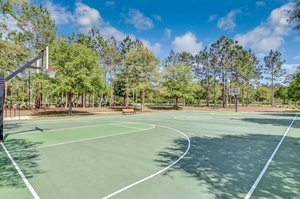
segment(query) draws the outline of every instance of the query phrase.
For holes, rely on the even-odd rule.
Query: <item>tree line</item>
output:
[[[177,109],[179,103],[196,105],[215,106],[220,105],[227,108],[231,103],[232,98],[229,94],[229,88],[240,88],[239,100],[243,106],[247,106],[251,103],[269,103],[275,107],[275,98],[280,99],[285,103],[289,100],[298,101],[300,97],[299,88],[300,83],[299,76],[299,70],[293,75],[287,78],[283,65],[286,61],[282,59],[282,54],[277,50],[272,50],[264,57],[262,65],[252,49],[246,49],[230,38],[222,36],[216,41],[196,54],[191,54],[187,52],[176,52],[172,50],[166,58],[160,61],[140,40],[127,36],[121,41],[117,41],[114,37],[104,38],[96,27],[91,28],[87,33],[82,32],[65,37],[56,35],[56,25],[49,12],[41,5],[34,5],[22,0],[10,1],[0,1],[1,17],[7,20],[1,20],[0,25],[1,34],[0,47],[0,72],[6,75],[38,53],[47,45],[50,49],[49,60],[49,65],[57,69],[56,77],[52,79],[42,73],[36,73],[32,71],[25,72],[7,84],[7,101],[11,104],[18,101],[31,104],[34,99],[39,99],[46,103],[53,103],[59,106],[68,106],[70,110],[74,105],[85,107],[87,102],[93,106],[135,105],[139,101],[142,111],[146,102],[158,104],[173,103]],[[291,13],[291,23],[299,22],[299,3]],[[15,26],[11,27],[8,22],[15,21]]]

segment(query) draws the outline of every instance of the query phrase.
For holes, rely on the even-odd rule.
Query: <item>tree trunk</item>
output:
[[[200,107],[201,93],[201,77],[199,74],[198,80],[199,86],[198,99],[198,107]]]
[[[225,94],[225,85],[226,87],[225,82],[225,74],[226,73],[222,72],[222,77],[223,75],[222,80],[222,105],[224,109],[226,104],[226,100],[225,97],[226,99]]]
[[[93,92],[92,97],[92,105],[93,109],[95,107],[94,103],[95,105],[95,97]]]
[[[134,101],[135,97],[135,93],[136,92],[132,91],[132,98],[133,106],[135,106],[135,99]]]
[[[224,92],[223,90],[225,99],[223,101],[223,108],[224,106],[224,101],[225,103],[225,107],[227,110],[228,106],[228,100],[227,85],[227,74],[228,73],[224,72]]]
[[[198,95],[198,107],[200,107],[200,103],[201,93],[199,90]]]
[[[68,94],[66,93],[65,99],[66,101],[65,108],[69,107],[68,106]]]
[[[209,83],[209,72],[207,75],[206,90],[206,106],[209,107],[210,105],[210,98]]]
[[[109,106],[112,107],[113,103],[113,94],[112,85],[111,83],[110,89],[110,93]]]
[[[244,108],[244,84],[242,87],[242,105]]]
[[[103,93],[102,91],[100,97],[99,105],[100,109],[102,107],[103,97]]]
[[[73,94],[69,92],[67,93],[68,101],[68,107],[69,115],[72,115],[72,100]]]
[[[145,95],[145,91],[146,90],[142,89],[141,94],[141,110],[143,113],[144,109],[144,101]]]
[[[28,83],[28,97],[29,109],[31,109],[31,83],[30,78],[30,74],[29,72]]]
[[[275,105],[275,100],[274,96],[275,90],[274,83],[274,79],[273,70],[272,73],[271,81],[272,91],[272,97],[271,104],[273,108]]]
[[[128,77],[126,77],[125,90],[125,106],[128,107]]]
[[[216,74],[214,71],[214,107],[216,107]]]
[[[37,92],[35,98],[35,109],[39,109],[37,110],[41,109],[41,103],[42,97],[40,91],[41,87],[41,83],[37,83],[36,85],[37,89]]]
[[[175,97],[175,108],[177,111],[178,107],[178,97]]]
[[[248,107],[249,103],[249,92],[247,88],[246,97],[246,107]]]

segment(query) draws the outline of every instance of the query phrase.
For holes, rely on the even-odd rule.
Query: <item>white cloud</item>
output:
[[[101,16],[100,12],[98,10],[80,2],[75,3],[75,10],[72,12],[70,11],[65,7],[61,5],[55,4],[52,2],[48,0],[47,2],[46,0],[46,6],[49,10],[53,19],[56,20],[57,24],[71,24],[79,27],[80,30],[86,32],[92,28],[93,26],[97,27],[103,36],[105,38],[109,38],[113,36],[119,41],[123,39],[126,35],[124,33],[113,26],[108,23],[110,22],[105,21]]]
[[[169,39],[171,37],[172,31],[171,29],[167,28],[164,30],[164,36]]]
[[[287,73],[287,74],[291,74],[295,73],[295,72],[300,65],[300,64],[283,64],[282,68],[286,69]]]
[[[159,15],[155,15],[153,16],[155,20],[161,22],[162,20],[161,16]]]
[[[80,25],[84,27],[88,27],[89,28],[93,26],[98,26],[103,20],[101,16],[100,15],[99,11],[84,4],[80,2],[77,2],[76,5],[75,13],[76,15],[76,22]]]
[[[68,9],[62,6],[57,4],[54,4],[49,0],[45,2],[45,6],[47,9],[51,14],[52,19],[55,20],[56,24],[67,24],[73,21],[74,19],[74,18],[71,12],[67,10]]]
[[[110,7],[114,7],[115,6],[115,2],[113,1],[106,1],[105,4],[105,6]]]
[[[284,36],[288,35],[291,31],[291,27],[287,21],[289,15],[288,10],[293,8],[294,3],[288,3],[278,8],[273,10],[267,20],[267,21],[263,22],[258,26],[252,30],[244,34],[238,34],[235,38],[239,43],[245,47],[249,47],[253,49],[259,53],[265,53],[273,49],[278,49],[284,42]]]
[[[259,7],[265,7],[266,5],[265,1],[261,0],[257,1],[256,2],[256,6]]]
[[[219,29],[229,31],[233,30],[236,26],[236,21],[235,23],[236,17],[236,15],[241,12],[239,9],[233,9],[235,10],[231,10],[227,15],[223,17],[218,21],[217,26]]]
[[[162,47],[161,43],[155,42],[157,43],[151,44],[149,41],[142,39],[141,40],[146,48],[147,48],[153,52],[154,54],[159,55],[161,53]]]
[[[217,19],[217,15],[210,15],[208,21],[211,22],[216,20]]]
[[[299,60],[300,58],[300,54],[298,55],[293,57],[293,59]]]
[[[203,45],[201,42],[197,42],[197,38],[196,37],[193,33],[189,32],[188,32],[184,34],[185,35],[175,37],[175,38],[172,43],[173,47],[176,52],[181,52],[185,51],[194,54],[198,53],[203,47]]]
[[[130,9],[128,15],[126,19],[126,23],[133,24],[137,30],[141,31],[142,30],[147,30],[152,28],[153,27],[153,23],[151,19],[147,17],[142,13],[138,10],[132,9]]]
[[[104,25],[99,27],[100,31],[100,32],[105,39],[109,38],[113,36],[117,41],[120,41],[126,37],[125,33],[124,33],[116,28],[108,24],[104,24]]]

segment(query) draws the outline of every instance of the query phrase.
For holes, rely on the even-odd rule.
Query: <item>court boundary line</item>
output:
[[[0,143],[2,147],[6,153],[8,157],[12,163],[15,168],[22,179],[24,183],[27,187],[34,198],[35,199],[40,199],[39,195],[36,192],[20,168],[11,155],[3,143]]]
[[[176,160],[173,163],[166,167],[144,178],[122,188],[106,196],[102,197],[102,199],[107,199],[112,197],[135,186],[158,175],[164,172],[173,166],[177,163],[182,159],[183,159],[190,149],[191,145],[191,142],[189,138],[186,134],[181,131],[180,130],[165,126],[161,125],[156,125],[156,126],[169,129],[177,132],[184,136],[188,142],[188,144],[187,148],[183,154]]]
[[[87,141],[92,140],[104,138],[116,136],[127,134],[135,133],[138,132],[150,130],[155,128],[157,126],[153,124],[148,124],[152,126],[153,127],[145,129],[141,129],[134,131],[128,131],[116,134],[103,136],[92,137],[92,138],[81,139],[70,141],[64,142],[53,144],[43,146],[39,146],[34,148],[23,149],[26,150],[42,148],[45,148],[57,146],[68,144],[70,144],[74,143]]]
[[[117,124],[121,124],[132,123],[130,122],[122,122],[116,121],[116,123],[97,124],[93,125],[89,125],[73,127],[67,127],[52,129],[42,129],[44,134],[49,132],[65,130],[74,129],[89,128],[92,127],[111,126],[116,126],[132,128],[139,129],[143,130],[141,129],[143,128],[132,127],[120,125]],[[23,133],[24,134],[33,134],[37,132],[35,131],[39,131],[39,132],[41,131],[36,129],[39,127],[35,127],[35,129],[29,132]],[[19,133],[8,133],[6,134],[11,135],[17,134]],[[136,124],[140,124],[142,123],[138,123]]]
[[[251,197],[257,186],[261,180],[268,168],[273,159],[281,145],[284,140],[290,129],[294,123],[298,115],[298,113],[297,113],[289,126],[285,132],[281,139],[277,145],[275,149],[268,160],[263,169],[260,173],[251,187],[251,188],[248,192],[244,199],[249,199]]]

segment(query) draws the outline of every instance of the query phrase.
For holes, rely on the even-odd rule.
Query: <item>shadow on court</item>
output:
[[[187,177],[193,178],[199,181],[199,186],[204,184],[208,188],[208,192],[212,194],[214,198],[222,199],[227,198],[244,198],[275,148],[281,136],[249,134],[242,136],[236,136],[228,135],[220,137],[191,137],[191,148],[185,157],[166,172],[165,175],[171,177],[173,171],[185,173]],[[279,152],[284,155],[274,159],[275,163],[267,174],[257,188],[257,192],[255,192],[254,197],[278,198],[300,198],[300,172],[299,168],[300,162],[300,156],[299,149],[300,139],[287,137]],[[178,139],[173,142],[173,147],[167,149],[158,154],[160,158],[156,160],[163,168],[169,165],[179,157],[174,152],[182,151],[182,153],[186,150],[187,142],[185,139]]]
[[[5,123],[4,126],[4,131],[15,129],[17,129],[21,127],[23,125],[20,123]]]
[[[276,118],[272,117],[273,118],[252,118],[234,119],[235,120],[242,120],[240,121],[255,123],[265,125],[267,124],[277,126],[286,126],[288,128],[292,121],[293,121],[293,117],[285,119],[280,118]],[[300,122],[298,122],[293,124],[293,128],[300,128]],[[294,116],[295,118],[295,115]]]
[[[42,143],[27,141],[23,139],[10,139],[4,143],[6,147],[10,152],[10,153],[23,172],[25,176],[29,179],[38,174],[43,173],[43,171],[39,169],[39,166],[37,162],[39,159],[39,155],[35,147],[37,145]],[[17,188],[22,187],[26,187],[26,186],[17,172],[15,168],[10,160],[7,156],[2,147],[0,147],[0,187],[12,187]]]

